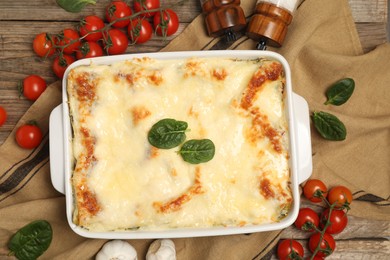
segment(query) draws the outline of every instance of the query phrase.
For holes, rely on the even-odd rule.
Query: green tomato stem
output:
[[[321,230],[319,230],[317,227],[316,230],[320,231],[320,235],[320,239],[317,245],[317,246],[312,254],[311,258],[309,259],[313,260],[317,253],[321,250],[321,246],[325,232],[329,225],[331,224],[330,219],[331,214],[336,204],[330,204],[325,198],[324,200],[329,206],[329,210],[328,217],[323,229]]]
[[[100,32],[104,32],[109,30],[115,22],[127,20],[131,20],[143,14],[151,12],[155,12],[159,11],[162,12],[162,11],[167,8],[155,8],[157,9],[144,10],[140,11],[129,16],[122,17],[110,22],[111,23],[106,24],[103,28],[98,30],[89,32],[82,36],[77,39],[72,40],[67,43],[67,44],[62,45],[58,45],[57,46],[51,36],[50,38],[53,48],[60,49],[60,53],[63,53],[63,50],[67,47],[73,44],[82,40],[89,35],[95,33]],[[106,43],[107,39],[104,33],[103,34],[103,39]]]

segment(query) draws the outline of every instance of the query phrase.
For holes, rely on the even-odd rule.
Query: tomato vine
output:
[[[337,234],[343,231],[347,225],[348,221],[347,215],[352,201],[352,195],[349,189],[344,186],[334,186],[328,193],[328,189],[324,183],[317,179],[312,179],[307,181],[303,187],[303,196],[313,203],[323,202],[325,206],[320,218],[315,211],[310,208],[305,207],[300,209],[298,216],[294,224],[296,228],[305,232],[313,232],[309,239],[308,244],[311,254],[308,259],[322,259],[332,254],[336,247],[336,243],[333,237],[333,234]],[[299,254],[296,250],[298,241],[293,240],[295,244],[289,243],[290,244],[280,242],[278,250],[278,255],[279,259],[303,259],[303,254]],[[284,252],[279,248],[280,246],[288,247],[284,249],[291,253],[288,256],[280,255],[279,251]]]
[[[98,42],[102,44],[106,55],[113,55],[125,53],[128,45],[142,44],[150,40],[153,33],[158,36],[166,37],[174,34],[178,30],[179,24],[179,20],[177,15],[172,9],[160,6],[160,0],[152,0],[158,4],[138,6],[134,2],[135,13],[125,1],[111,1],[106,7],[104,20],[96,15],[90,15],[85,17],[80,21],[80,25],[76,30],[67,28],[58,34],[40,33],[34,39],[33,44],[35,53],[44,59],[54,56],[53,69],[55,74],[60,78],[63,76],[63,72],[75,59],[72,60],[74,53],[77,59],[95,57],[105,55],[100,50]],[[96,42],[91,45],[90,42]],[[92,52],[89,48],[93,48]]]

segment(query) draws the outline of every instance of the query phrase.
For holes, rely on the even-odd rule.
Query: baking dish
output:
[[[276,53],[265,51],[249,51],[209,51],[150,53],[123,55],[80,60],[70,65],[64,75],[63,84],[63,104],[54,109],[50,116],[50,162],[52,183],[55,188],[66,196],[66,213],[69,224],[75,233],[85,237],[96,238],[114,239],[163,238],[209,236],[259,232],[282,229],[292,224],[296,219],[299,208],[299,184],[306,180],[311,174],[312,168],[309,114],[307,102],[301,97],[292,92],[290,67],[283,57]],[[285,106],[289,128],[290,140],[290,150],[291,190],[294,198],[292,207],[287,217],[276,223],[250,226],[234,227],[227,227],[180,229],[175,229],[160,231],[147,231],[141,230],[106,232],[92,232],[75,225],[72,220],[73,204],[72,186],[70,181],[72,172],[71,150],[72,132],[67,101],[66,87],[68,74],[71,69],[83,65],[89,65],[93,60],[93,64],[107,64],[141,57],[148,57],[156,59],[182,59],[194,57],[222,57],[244,59],[254,59],[263,58],[277,60],[284,66],[286,84],[285,88],[286,92]]]

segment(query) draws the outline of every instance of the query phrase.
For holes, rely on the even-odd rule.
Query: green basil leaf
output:
[[[38,258],[41,255],[47,250],[52,240],[52,230],[51,226],[47,221],[43,220],[37,220],[23,227],[17,232],[13,236],[9,242],[8,246],[11,251],[10,255],[11,254],[16,256],[20,260],[29,260]]]
[[[350,78],[345,78],[335,83],[327,90],[326,95],[328,100],[324,103],[325,105],[329,104],[333,104],[334,105],[339,106],[345,103],[351,96],[354,90],[355,84],[354,80]]]
[[[328,140],[340,141],[345,139],[346,137],[346,129],[344,124],[335,116],[329,113],[328,113],[321,111],[319,112],[314,112],[312,116],[313,121],[315,127],[322,137]]]
[[[163,119],[153,125],[151,129],[148,134],[148,140],[150,144],[158,148],[165,149],[169,149],[177,146],[181,144],[186,138],[185,132],[188,126],[187,122],[181,121],[175,121],[177,120],[166,118],[168,119]]]
[[[81,11],[86,5],[91,4],[96,4],[97,1],[95,0],[56,0],[57,4],[66,11],[76,13]]]
[[[207,139],[196,140],[194,139],[195,140],[190,140],[184,143],[178,153],[182,156],[183,160],[192,164],[197,164],[206,162],[211,160],[214,156],[215,152],[215,148],[214,144],[211,140]]]

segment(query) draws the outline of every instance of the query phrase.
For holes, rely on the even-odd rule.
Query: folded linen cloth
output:
[[[311,112],[321,110],[335,114],[345,123],[348,133],[345,141],[338,142],[326,141],[312,127],[313,169],[312,178],[321,178],[328,186],[339,185],[348,186],[352,191],[355,199],[351,206],[350,214],[370,219],[390,220],[390,92],[387,85],[390,80],[390,74],[387,68],[390,55],[390,44],[385,44],[368,53],[364,54],[361,47],[347,0],[306,0],[296,11],[282,48],[271,50],[282,54],[290,64],[292,72],[293,91],[307,99]],[[32,151],[20,149],[14,142],[14,131],[0,148],[0,256],[4,257],[8,254],[7,243],[14,232],[31,221],[38,219],[44,219],[50,222],[54,231],[52,244],[40,259],[92,259],[107,240],[89,239],[78,236],[71,230],[66,220],[64,196],[55,191],[51,183],[50,174],[48,144],[48,130],[49,114],[61,101],[61,89],[60,82],[56,82],[47,88],[43,95],[36,101],[21,119],[18,125],[32,119],[36,120],[45,132],[45,138],[40,146]],[[267,259],[272,254],[271,250],[278,241],[281,231],[214,237],[174,239],[178,259]],[[199,15],[185,30],[161,51],[203,50],[218,49],[254,49],[256,43],[243,35],[233,43],[228,45],[218,38],[207,37],[203,16]],[[344,77],[354,78],[356,85],[355,91],[349,101],[340,107],[324,105],[326,89],[333,83]],[[128,240],[137,250],[139,259],[143,259],[152,240]],[[248,18],[252,13],[257,0],[242,0],[241,4]]]

